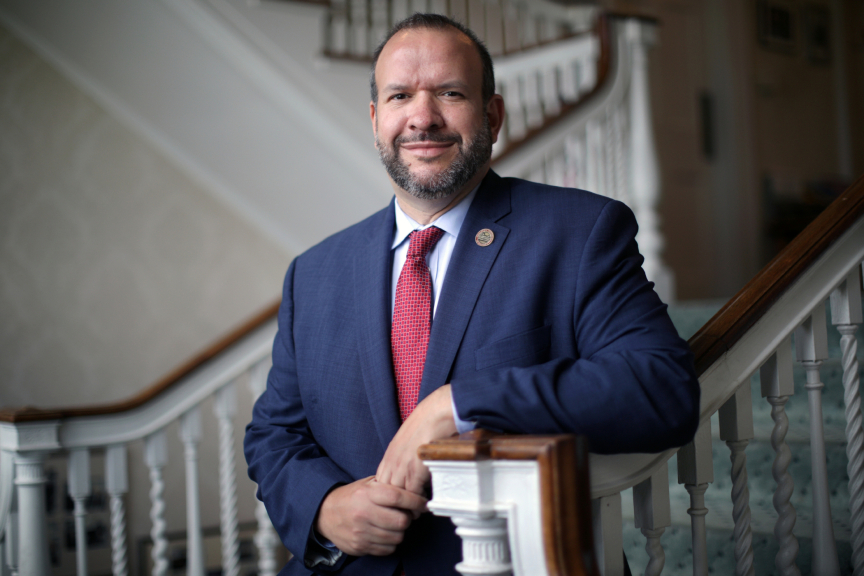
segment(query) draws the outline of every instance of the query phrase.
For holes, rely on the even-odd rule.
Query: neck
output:
[[[419,224],[424,226],[436,220],[457,205],[482,181],[489,169],[488,165],[476,173],[460,190],[442,198],[431,200],[417,198],[393,183],[393,187],[401,209],[410,217]]]

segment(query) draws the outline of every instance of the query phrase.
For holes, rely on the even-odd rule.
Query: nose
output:
[[[412,130],[427,132],[437,130],[443,127],[443,117],[437,102],[431,94],[425,92],[421,92],[415,96],[411,112],[411,116],[409,124]]]

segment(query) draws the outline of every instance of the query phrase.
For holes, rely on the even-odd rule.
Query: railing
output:
[[[22,409],[0,411],[0,541],[5,545],[0,574],[40,575],[49,573],[45,516],[45,460],[51,453],[69,455],[68,495],[74,503],[78,574],[88,573],[84,533],[88,514],[86,501],[93,490],[90,474],[92,454],[104,452],[106,489],[110,507],[112,563],[114,575],[127,574],[130,555],[126,513],[130,444],[143,443],[143,458],[150,481],[152,556],[155,575],[167,573],[165,469],[168,464],[166,426],[179,424],[185,471],[189,573],[203,573],[199,477],[202,403],[212,401],[219,432],[220,516],[224,574],[236,574],[238,557],[236,464],[232,440],[239,382],[248,380],[253,397],[263,389],[275,324],[275,306],[136,397],[113,405],[59,410]],[[618,188],[603,189],[603,182],[626,182],[621,170],[628,158],[649,164],[637,174],[656,171],[651,143],[643,47],[651,23],[600,20],[593,33],[573,35],[589,26],[573,16],[574,11],[545,3],[528,3],[518,9],[508,2],[452,1],[441,9],[458,16],[459,6],[466,7],[469,26],[478,21],[490,22],[483,34],[497,29],[496,6],[501,9],[501,45],[496,62],[500,88],[505,92],[510,112],[501,143],[496,149],[496,168],[535,166],[528,171],[549,181],[556,151],[537,155],[538,146],[579,141],[579,125],[587,125],[584,155],[571,157],[585,160],[574,173],[589,178],[572,182],[612,195]],[[275,574],[275,554],[282,549],[261,503],[255,508],[259,526],[255,542],[260,559],[259,574]],[[333,2],[333,6],[389,6],[391,22],[404,2]],[[628,145],[609,148],[605,126],[618,126],[620,138],[629,133]],[[656,219],[631,200],[643,230],[656,230]],[[621,479],[598,481],[595,473],[595,494],[614,494]],[[547,562],[547,566],[574,566],[574,559]],[[411,8],[435,10],[436,1]],[[602,101],[615,98],[616,106],[604,107]],[[526,462],[510,462],[510,468],[516,470]],[[605,535],[610,529],[607,522],[600,527]],[[640,236],[643,253],[649,244]],[[579,112],[584,103],[590,112]],[[482,21],[469,14],[483,14]],[[605,122],[613,116],[618,124]],[[620,53],[614,59],[611,47]]]
[[[513,83],[506,62],[496,68],[496,74],[504,73],[498,83],[507,105],[508,113],[494,167],[501,174],[554,185],[586,189],[620,200],[632,208],[639,223],[637,242],[645,259],[643,267],[649,279],[655,282],[655,290],[665,302],[675,301],[675,278],[662,259],[664,244],[658,212],[661,191],[657,156],[651,119],[647,62],[647,49],[654,41],[655,22],[642,18],[608,16],[599,20],[597,53],[596,79],[586,78],[585,86],[591,87],[575,107],[565,103],[559,114],[546,114],[545,120],[535,112],[539,106],[534,84],[543,79],[543,95],[552,91],[546,88],[549,78],[560,78],[559,93],[567,91],[563,64],[558,64],[555,73],[548,70],[552,65],[538,65]],[[528,56],[513,57],[514,65]],[[587,65],[574,68],[571,64],[570,69],[591,70]],[[577,80],[577,92],[583,89],[582,82]],[[586,43],[582,50],[593,50]],[[532,136],[536,131],[542,138]],[[575,45],[569,52],[576,53]],[[530,130],[525,134],[526,123]]]
[[[53,411],[28,408],[0,411],[0,541],[5,542],[4,568],[0,572],[30,576],[43,576],[51,573],[45,518],[45,459],[56,450],[68,453],[68,495],[74,503],[77,575],[88,575],[85,527],[87,516],[86,502],[91,493],[91,451],[105,451],[105,487],[109,498],[112,569],[114,576],[128,575],[129,556],[125,504],[129,485],[127,456],[130,443],[144,441],[144,458],[150,479],[152,558],[154,575],[166,575],[168,568],[163,470],[167,464],[167,426],[179,422],[179,439],[183,446],[186,481],[187,573],[202,576],[205,568],[201,521],[198,447],[202,439],[202,403],[211,398],[218,427],[220,528],[223,574],[236,576],[240,559],[238,533],[235,434],[238,382],[247,381],[251,395],[256,398],[263,392],[270,363],[270,351],[276,330],[275,305],[134,399],[113,405]],[[254,539],[258,552],[258,574],[276,575],[278,558],[285,554],[262,503],[258,502],[256,512],[259,527]]]
[[[453,17],[472,29],[487,46],[493,56],[515,53],[569,37],[590,28],[595,10],[589,7],[569,8],[543,0],[520,2],[508,0],[310,0],[328,7],[324,28],[325,41],[323,51],[327,57],[363,61],[370,61],[374,50],[389,28],[399,21],[415,12],[428,12],[444,14]]]
[[[751,281],[689,341],[695,355],[701,387],[701,424],[694,441],[680,449],[658,454],[591,456],[591,490],[593,499],[595,552],[603,574],[609,576],[622,574],[621,544],[622,540],[621,491],[633,487],[635,524],[645,536],[649,562],[645,575],[660,574],[666,559],[659,538],[671,523],[667,460],[677,453],[678,482],[689,492],[694,575],[708,575],[704,494],[714,479],[711,440],[711,416],[719,412],[720,437],[730,448],[736,575],[753,574],[753,556],[745,448],[754,435],[750,377],[758,371],[762,395],[769,402],[774,426],[770,442],[776,454],[771,471],[777,486],[773,501],[778,517],[774,532],[779,549],[775,562],[779,574],[799,574],[796,562],[798,543],[792,532],[797,515],[790,501],[794,489],[788,468],[793,456],[785,440],[788,424],[784,408],[794,390],[792,378],[793,353],[806,372],[809,407],[813,504],[813,574],[840,574],[829,501],[822,414],[820,366],[828,357],[825,303],[830,300],[832,322],[841,336],[854,573],[864,570],[864,437],[860,404],[856,330],[862,322],[861,266],[864,259],[864,180],[863,176]],[[433,474],[433,496],[429,509],[452,517],[457,526],[476,517],[475,509],[494,510],[483,518],[488,523],[500,522],[509,528],[496,534],[503,554],[521,558],[543,556],[543,549],[534,538],[507,525],[506,518],[534,513],[535,502],[526,502],[524,512],[512,495],[498,497],[493,489],[482,495],[451,489],[464,481],[465,472],[456,468],[476,441],[474,437],[437,444],[422,452]],[[512,480],[494,458],[485,464],[483,485],[496,487]],[[516,570],[512,573],[537,575],[562,573],[533,566],[531,571]],[[484,563],[496,574],[494,561]]]
[[[661,192],[657,155],[654,141],[648,83],[647,50],[654,41],[655,22],[641,17],[602,15],[592,8],[569,9],[547,2],[516,3],[510,0],[459,0],[411,2],[407,0],[336,0],[321,3],[327,6],[324,54],[331,58],[368,62],[375,47],[390,26],[416,9],[452,15],[472,28],[489,47],[495,65],[496,91],[505,98],[506,117],[493,151],[494,167],[503,176],[516,176],[543,183],[587,189],[622,201],[632,208],[639,223],[638,244],[645,259],[643,268],[663,301],[674,302],[676,293],[674,276],[662,259],[664,244],[658,211]]]

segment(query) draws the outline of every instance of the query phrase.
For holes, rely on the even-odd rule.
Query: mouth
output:
[[[436,142],[424,141],[420,142],[408,143],[400,145],[400,148],[405,149],[413,155],[420,158],[434,158],[440,155],[448,149],[456,145],[456,142]]]
[[[397,137],[394,143],[398,148],[405,149],[413,156],[421,160],[433,160],[437,158],[453,147],[458,146],[461,142],[461,138],[456,134],[421,133],[411,137]]]

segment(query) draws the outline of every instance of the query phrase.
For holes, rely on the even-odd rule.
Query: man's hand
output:
[[[402,488],[421,495],[430,478],[430,473],[417,454],[419,447],[433,440],[450,437],[457,432],[453,416],[450,384],[446,384],[433,392],[420,403],[402,425],[388,447],[384,457],[378,467],[376,478],[379,482]]]
[[[392,554],[403,538],[405,529],[426,509],[426,498],[399,488],[377,482],[373,476],[336,488],[327,495],[322,503],[316,523],[316,530],[343,552],[355,556],[371,555],[382,556]]]

